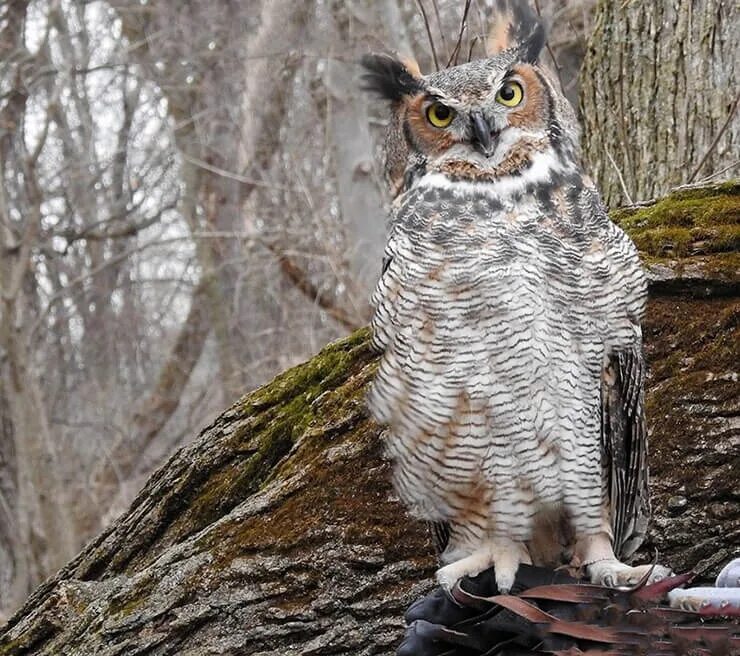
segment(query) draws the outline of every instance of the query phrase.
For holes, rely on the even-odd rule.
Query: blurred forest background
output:
[[[125,507],[149,473],[227,404],[369,319],[368,297],[378,273],[385,231],[384,192],[378,157],[386,107],[358,91],[358,56],[370,50],[413,54],[427,73],[451,60],[465,19],[458,61],[481,55],[489,3],[484,0],[260,0],[6,0],[0,4],[0,619]],[[611,205],[648,199],[674,185],[731,176],[737,164],[736,75],[729,38],[737,11],[719,0],[644,3],[631,19],[610,17],[615,3],[590,0],[534,3],[552,26],[547,57],[573,104],[586,107],[590,163]],[[633,58],[655,72],[655,58],[685,56],[684,67],[671,73],[667,90],[636,66],[626,68],[612,50],[587,49],[594,27],[616,43],[638,34]],[[607,112],[623,77],[653,99],[649,116],[638,112],[639,98],[619,93],[619,110]],[[659,176],[639,176],[634,162],[645,164],[658,143],[661,160],[676,162]],[[577,78],[585,57],[590,82],[607,72],[582,95]],[[666,115],[661,89],[672,99],[701,83]],[[660,5],[688,5],[692,14],[660,15]],[[678,50],[675,41],[654,36],[667,25],[682,37]],[[699,104],[708,112],[705,121],[687,121]],[[733,20],[717,27],[722,10]],[[694,48],[704,59],[689,59]]]

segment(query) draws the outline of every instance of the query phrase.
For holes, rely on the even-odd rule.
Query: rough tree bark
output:
[[[719,179],[737,175],[740,128],[738,61],[740,57],[740,42],[737,37],[740,6],[731,0],[658,0],[654,2],[617,2],[602,0],[598,6],[594,32],[588,47],[581,77],[581,97],[586,138],[584,144],[589,165],[609,206],[658,197],[677,185],[703,180],[716,173]]]
[[[367,415],[363,398],[378,363],[369,348],[369,330],[362,329],[241,399],[152,476],[129,510],[55,577],[42,585],[0,634],[0,656],[40,655],[105,656],[137,654],[195,656],[220,654],[265,655],[392,654],[401,633],[403,608],[428,588],[435,561],[424,525],[407,517],[393,493],[377,427]],[[739,279],[740,183],[680,192],[655,205],[615,213],[641,246],[653,281],[645,333],[651,369],[648,394],[656,520],[641,557],[650,559],[656,546],[662,561],[680,570],[695,566],[709,576],[736,551],[740,541],[740,464],[738,454],[738,350],[740,327]],[[687,232],[677,240],[675,223]]]

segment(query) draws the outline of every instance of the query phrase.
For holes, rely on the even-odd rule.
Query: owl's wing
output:
[[[397,297],[401,289],[401,278],[399,272],[395,270],[399,267],[400,261],[397,255],[393,228],[391,228],[383,255],[381,267],[381,273],[370,303],[376,308],[381,307],[386,310],[381,300],[386,297]],[[389,345],[396,328],[390,325],[389,317],[385,316],[384,329],[380,329],[374,324],[373,336],[371,346],[377,353],[383,353]],[[393,267],[394,271],[388,271]]]
[[[450,525],[446,522],[430,522],[429,527],[435,550],[436,556],[441,556],[447,547],[450,539]]]
[[[603,477],[604,491],[610,507],[614,537],[614,550],[619,559],[629,559],[644,540],[650,512],[648,489],[647,436],[644,412],[644,390],[645,364],[640,344],[632,348],[612,353],[605,368],[602,386],[602,431]]]

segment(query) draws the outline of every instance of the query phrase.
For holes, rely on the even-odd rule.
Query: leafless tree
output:
[[[385,127],[385,109],[358,91],[358,57],[366,51],[394,51],[416,57],[423,72],[481,55],[491,0],[217,0],[9,0],[0,4],[0,616],[125,508],[145,478],[219,409],[368,320],[368,297],[378,271],[383,241],[386,194],[375,156]],[[572,100],[578,99],[578,73],[597,4],[595,0],[532,2],[553,27],[548,58]],[[701,176],[712,173],[713,158],[702,163]]]

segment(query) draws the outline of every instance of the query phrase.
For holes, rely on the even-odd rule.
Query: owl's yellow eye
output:
[[[509,81],[504,84],[499,91],[496,97],[497,102],[507,107],[516,107],[522,102],[523,96],[523,90],[521,85],[517,82]]]
[[[447,106],[439,102],[435,102],[429,106],[426,113],[429,121],[432,125],[438,128],[444,128],[450,125],[454,117],[454,110]]]

